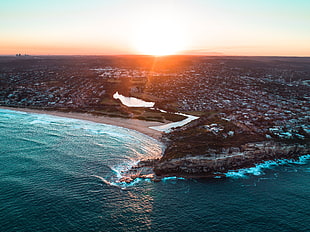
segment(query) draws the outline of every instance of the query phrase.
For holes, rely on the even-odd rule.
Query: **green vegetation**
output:
[[[193,122],[185,127],[165,135],[166,139],[170,141],[166,149],[162,160],[166,160],[183,157],[189,155],[193,156],[204,155],[208,156],[210,150],[220,151],[224,148],[238,147],[238,148],[247,143],[257,142],[265,140],[264,135],[259,134],[249,131],[245,131],[231,122],[222,119],[212,114],[211,116],[203,117],[198,120]]]
[[[166,122],[171,121],[173,122],[180,121],[187,118],[181,115],[177,115],[172,113],[164,113],[157,110],[155,110],[144,108],[130,108],[129,110],[132,115],[133,113],[133,118],[136,118],[142,120],[151,121]]]

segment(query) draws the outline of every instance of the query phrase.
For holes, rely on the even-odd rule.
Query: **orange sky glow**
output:
[[[292,56],[310,56],[310,2],[302,0],[292,1],[281,0],[267,1],[252,1],[238,0],[234,1],[222,0],[218,1],[202,0],[164,0],[134,0],[130,1],[120,0],[111,1],[105,0],[84,1],[78,0],[71,0],[65,1],[12,0],[0,2],[0,55],[13,55],[17,53],[36,55],[109,55],[132,54],[163,55],[179,54],[196,55],[227,55]]]

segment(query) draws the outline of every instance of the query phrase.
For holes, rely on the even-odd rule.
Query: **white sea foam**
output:
[[[99,179],[106,184],[110,186],[119,187],[119,186],[112,182],[107,181],[107,180],[100,176],[96,175],[92,175],[90,176],[95,177]]]
[[[185,178],[181,177],[171,176],[173,177],[166,177],[161,179],[161,181],[166,182],[166,181],[175,180],[185,180]]]
[[[113,172],[115,173],[117,178],[119,179],[123,176],[122,173],[124,173],[130,170],[133,166],[137,165],[139,161],[137,160],[130,160],[130,161],[110,167]]]
[[[21,111],[17,111],[9,109],[4,109],[0,108],[0,112],[6,114],[10,114],[14,116],[14,115],[19,114],[25,114],[23,115],[27,114],[28,114],[28,113]]]
[[[110,136],[115,137],[127,139],[132,137],[132,133],[137,133],[142,135],[142,133],[136,131],[121,127],[118,126],[99,123],[89,121],[80,119],[76,119],[44,114],[37,114],[31,113],[31,117],[29,119],[29,124],[40,124],[44,125],[57,124],[61,125],[63,127],[70,127],[74,129],[80,129],[89,132],[90,134],[94,134],[98,135],[103,134],[101,135],[106,134]],[[125,133],[120,133],[120,129],[123,132]],[[12,112],[16,112],[18,111],[14,111]]]
[[[70,123],[78,124],[82,122],[84,123],[87,122],[87,121],[76,119],[69,118],[57,116],[46,114],[26,113],[32,116],[30,117],[29,118],[30,122],[28,123],[33,124],[49,124],[54,123],[52,124],[59,123],[63,124]]]
[[[266,161],[260,164],[256,164],[255,167],[241,169],[229,171],[226,173],[224,173],[225,176],[231,178],[235,179],[244,178],[248,178],[250,174],[251,175],[257,176],[264,175],[264,170],[267,169],[271,169],[276,166],[288,164],[298,164],[300,165],[305,164],[309,161],[310,157],[310,154],[302,156],[297,159],[299,160],[287,159],[281,159],[274,161]]]

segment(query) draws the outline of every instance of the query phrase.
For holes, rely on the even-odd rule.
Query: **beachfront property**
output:
[[[308,131],[309,117],[310,113],[308,81],[310,77],[310,69],[302,58],[252,58],[248,60],[242,58],[198,57],[176,57],[168,62],[164,59],[157,62],[157,67],[152,67],[152,57],[100,57],[16,57],[12,58],[0,58],[0,78],[0,105],[7,106],[69,110],[78,111],[83,110],[110,113],[115,115],[120,111],[127,117],[139,117],[129,109],[124,109],[112,96],[117,92],[129,97],[136,97],[155,103],[155,107],[174,112],[189,112],[198,115],[214,112],[219,113],[221,117],[237,124],[245,129],[258,133],[271,133],[270,127],[280,127],[285,132],[301,135]],[[287,62],[293,65],[287,66]],[[118,58],[118,62],[113,61]]]

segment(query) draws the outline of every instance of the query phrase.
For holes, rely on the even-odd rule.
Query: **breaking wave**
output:
[[[288,164],[302,165],[307,164],[307,163],[310,159],[310,154],[299,157],[297,160],[291,159],[281,159],[273,161],[266,161],[262,163],[258,164],[257,164],[253,167],[240,169],[236,170],[232,170],[225,173],[224,174],[226,177],[235,179],[244,178],[250,178],[248,177],[252,175],[255,176],[260,176],[265,174],[264,170],[268,169],[272,169],[275,167]]]

